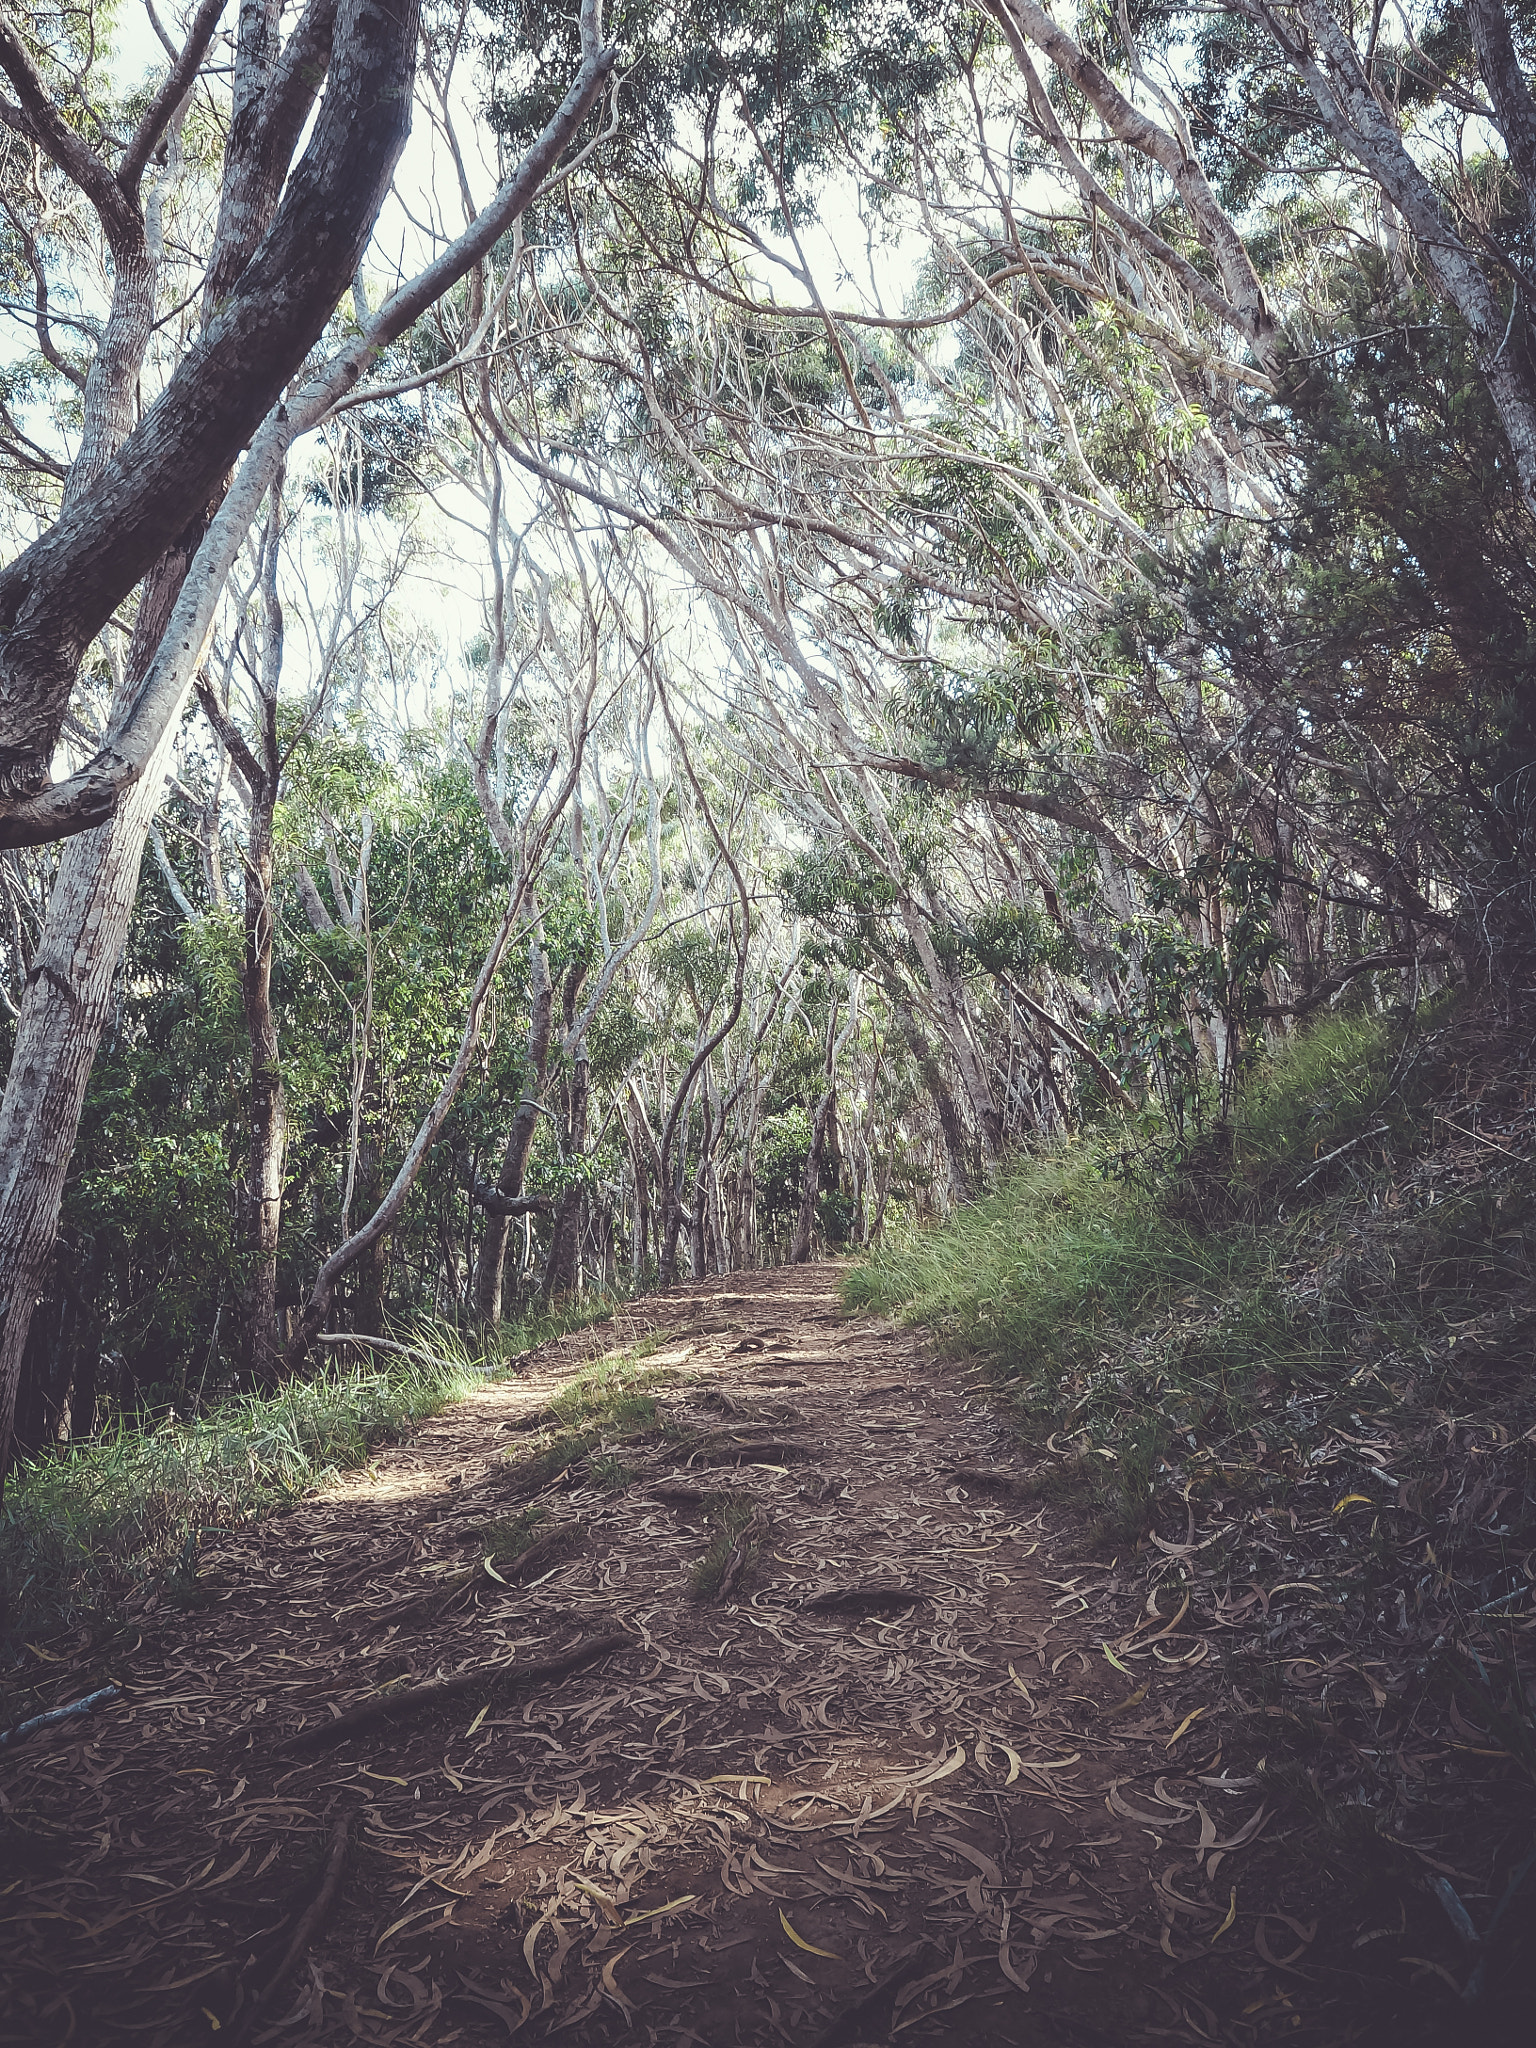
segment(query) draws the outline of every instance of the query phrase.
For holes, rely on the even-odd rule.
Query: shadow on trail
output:
[[[997,1425],[911,1334],[838,1312],[835,1269],[813,1267],[711,1283],[545,1349],[525,1379],[486,1388],[326,1495],[224,1542],[204,1560],[205,1608],[146,1614],[119,1708],[39,1737],[3,1767],[11,1822],[29,1855],[8,1881],[0,2041],[454,2042],[941,2043],[1251,2042],[1451,2039],[1389,1987],[1317,1959],[1339,1951],[1288,1859],[1274,1791],[1233,1745],[1182,1617],[1158,1612],[1130,1627],[1114,1561],[1090,1562],[1066,1512],[1025,1500],[1000,1463]],[[552,1563],[526,1580],[483,1564],[485,1526],[529,1507],[515,1464],[530,1418],[585,1359],[645,1337],[648,1315],[663,1334],[647,1356],[668,1428],[590,1451],[536,1496]],[[722,1540],[739,1553],[725,1599],[698,1598],[698,1570]]]

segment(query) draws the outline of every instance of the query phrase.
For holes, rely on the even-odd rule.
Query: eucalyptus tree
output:
[[[356,275],[410,122],[419,12],[362,0],[314,0],[283,42],[277,0],[240,9],[216,221],[207,237],[190,237],[185,277],[165,271],[165,238],[147,217],[140,187],[157,150],[174,173],[177,131],[211,54],[221,7],[208,0],[115,162],[80,141],[80,124],[111,137],[121,124],[91,117],[95,80],[64,34],[38,50],[8,20],[0,24],[0,63],[17,97],[0,108],[6,127],[80,190],[113,259],[113,298],[82,387],[83,427],[49,525],[0,575],[0,832],[13,845],[75,834],[61,864],[0,1110],[8,1174],[0,1195],[0,1470],[4,1464],[26,1329],[56,1224],[63,1178],[171,742],[231,567],[292,442],[356,392],[370,368],[424,311],[479,265],[539,192],[604,90],[617,53],[602,43],[594,0],[582,13],[581,62],[570,88],[488,206],[418,274],[402,282],[290,392],[285,392]],[[60,783],[47,780],[84,651],[141,583],[133,632],[101,740]],[[183,346],[175,361],[150,361],[162,303]],[[141,376],[157,371],[162,388],[134,421]],[[237,479],[226,488],[228,469],[249,442]],[[476,317],[462,338],[477,352]],[[313,108],[304,154],[292,162]]]

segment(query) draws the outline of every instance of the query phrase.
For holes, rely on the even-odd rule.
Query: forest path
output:
[[[989,1406],[913,1332],[839,1312],[834,1266],[745,1275],[646,1302],[535,1355],[524,1377],[487,1386],[324,1495],[204,1550],[203,1607],[145,1611],[114,1707],[32,1738],[0,1772],[27,1861],[1,1882],[0,2039],[9,2042],[455,2042],[930,2043],[1225,2041],[1336,2039],[1313,2010],[1298,2033],[1295,1969],[1317,1924],[1257,1909],[1289,1888],[1270,1856],[1264,1780],[1226,1765],[1198,1644],[1089,1554],[1068,1513],[1010,1493]],[[630,1372],[638,1349],[667,1428],[582,1461],[536,1499],[574,1545],[524,1587],[490,1576],[475,1533],[529,1498],[511,1463],[530,1421],[579,1369]],[[596,1662],[538,1686],[452,1699],[315,1748],[303,1744],[390,1679],[520,1667],[612,1637]],[[768,1518],[755,1568],[724,1601],[700,1601],[689,1580],[717,1525],[688,1491],[731,1495]],[[84,1671],[60,1673],[59,1697],[81,1689]]]

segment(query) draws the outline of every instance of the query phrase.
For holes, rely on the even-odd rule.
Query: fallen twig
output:
[[[278,1746],[283,1754],[331,1746],[379,1723],[430,1712],[436,1707],[478,1693],[490,1694],[562,1677],[631,1644],[632,1638],[621,1628],[582,1640],[554,1657],[518,1664],[482,1667],[415,1686],[397,1688],[382,1694],[326,1722],[317,1722],[299,1731]]]
[[[1311,1169],[1297,1184],[1297,1191],[1305,1187],[1322,1172],[1325,1167],[1354,1149],[1359,1145],[1389,1134],[1391,1125],[1383,1123],[1346,1142],[1318,1159]]]
[[[40,1729],[86,1714],[99,1704],[117,1697],[121,1689],[115,1684],[110,1684],[66,1706],[47,1711],[22,1722],[0,1733],[0,1748],[19,1742]]]

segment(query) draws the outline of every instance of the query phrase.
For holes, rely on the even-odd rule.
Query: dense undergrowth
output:
[[[1294,1851],[1351,1910],[1368,1900],[1382,1921],[1420,1916],[1426,1953],[1463,1908],[1476,1929],[1500,1922],[1505,1971],[1484,2002],[1519,2006],[1517,1954],[1536,1954],[1529,1853],[1536,1822],[1536,1662],[1532,1650],[1536,1518],[1536,1081],[1527,1052],[1465,1010],[1411,1018],[1329,1019],[1252,1077],[1231,1121],[1184,1158],[1124,1150],[1110,1133],[1024,1164],[990,1197],[932,1231],[888,1247],[846,1278],[845,1300],[929,1324],[946,1350],[977,1361],[1018,1444],[1022,1492],[1080,1503],[1105,1558],[1115,1554],[1133,1631],[1143,1596],[1178,1625],[1153,1643],[1149,1667],[1204,1668],[1264,1777],[1288,1803]],[[1471,1962],[1426,1984],[1425,1997],[1448,1999]],[[1488,1972],[1460,1989],[1484,1997]]]
[[[536,1343],[607,1316],[608,1303],[589,1301],[504,1326],[493,1349],[473,1353],[448,1326],[423,1326],[375,1366],[331,1367],[269,1395],[239,1394],[217,1402],[195,1417],[148,1418],[22,1465],[9,1479],[0,1516],[0,1650],[91,1617],[104,1617],[149,1580],[163,1579],[172,1595],[195,1596],[197,1551],[202,1535],[281,1508],[343,1470],[361,1467],[378,1450],[514,1362]]]
[[[937,1228],[885,1247],[844,1281],[848,1306],[887,1310],[931,1326],[946,1346],[987,1366],[1023,1439],[1056,1461],[1038,1469],[1039,1487],[1090,1484],[1110,1538],[1142,1532],[1161,1493],[1278,1496],[1294,1476],[1286,1460],[1334,1411],[1475,1393],[1462,1370],[1473,1328],[1526,1309],[1536,1286],[1536,1171],[1523,1149],[1524,1076],[1490,1077],[1468,1053],[1476,1034],[1451,1019],[1337,1018],[1290,1046],[1251,1080],[1230,1123],[1179,1160],[1125,1147],[1113,1130],[1022,1165],[995,1193]]]

